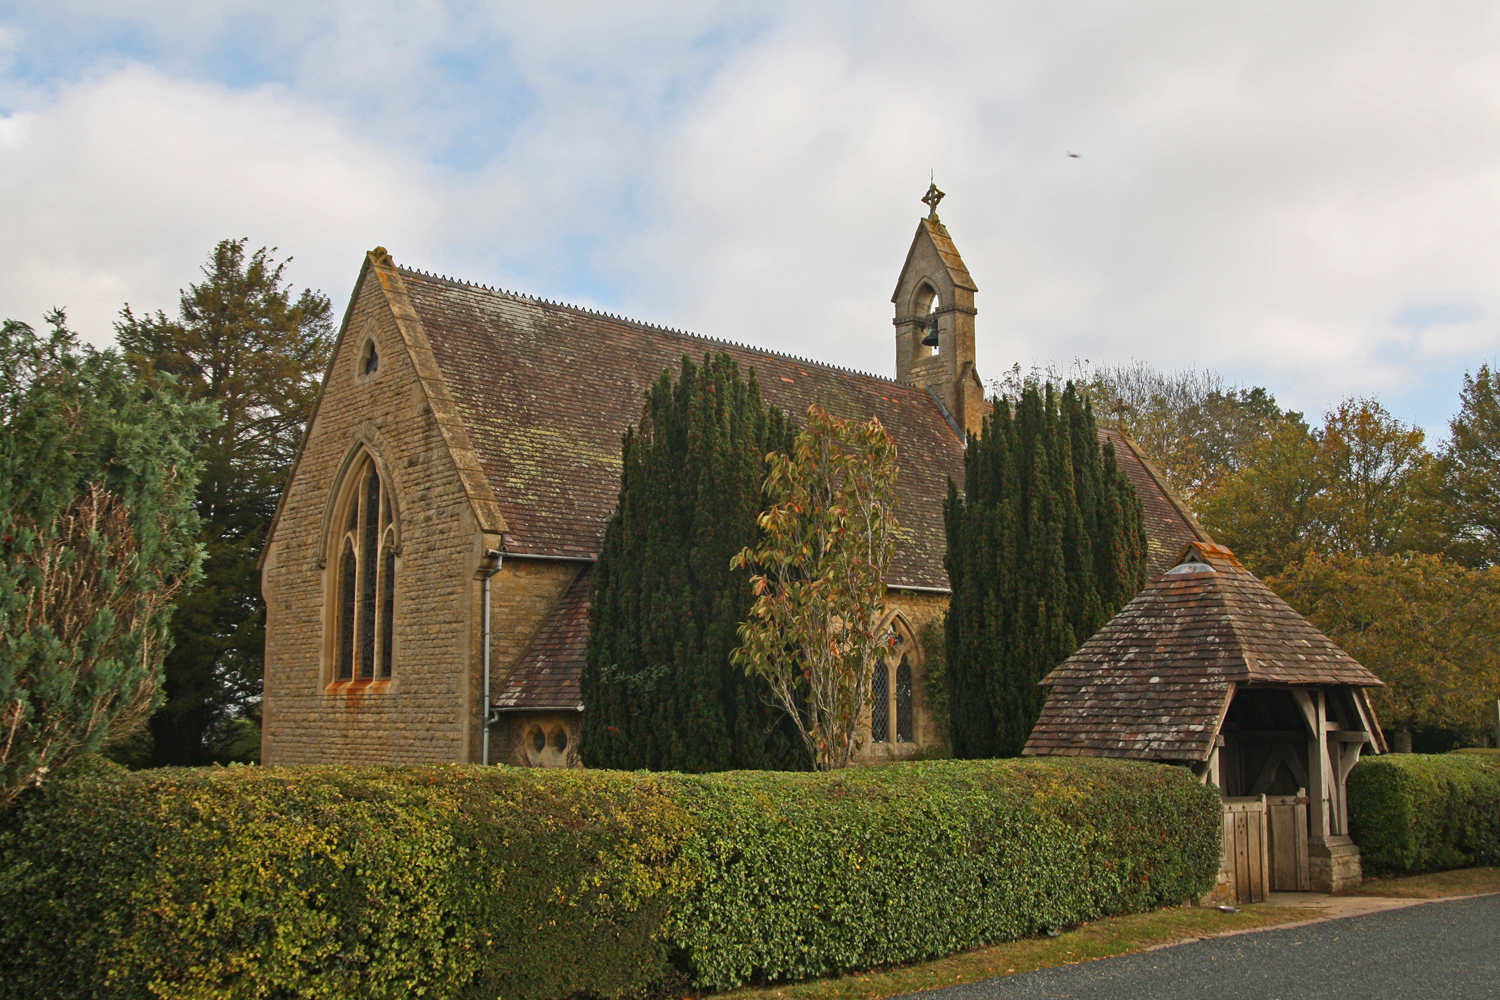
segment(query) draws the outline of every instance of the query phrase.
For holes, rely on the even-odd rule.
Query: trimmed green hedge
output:
[[[0,820],[0,997],[336,998],[625,996],[665,985],[723,989],[751,981],[794,978],[926,958],[1055,927],[1194,898],[1212,887],[1218,865],[1220,820],[1217,794],[1182,769],[1102,760],[934,761],[818,775],[747,772],[699,775],[461,767],[347,768],[244,768],[132,772],[92,759],[53,779]]]
[[[703,834],[689,839],[684,852],[704,879],[675,912],[671,938],[685,951],[694,983],[718,990],[753,981],[800,978],[929,958],[1112,914],[1150,909],[1200,896],[1213,886],[1219,862],[1222,823],[1217,791],[1198,784],[1186,770],[1118,761],[1055,758],[1029,761],[936,761],[856,769],[835,775],[739,772],[685,782],[684,806],[703,823]]]
[[[1442,755],[1394,754],[1360,760],[1349,776],[1347,792],[1351,834],[1360,848],[1365,871],[1375,874],[1404,873],[1500,864],[1500,750],[1458,750]]]

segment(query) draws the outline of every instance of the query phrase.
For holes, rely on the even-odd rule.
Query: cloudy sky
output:
[[[919,215],[930,170],[948,195],[940,211],[979,284],[979,370],[1074,359],[1212,368],[1315,415],[1348,394],[1378,395],[1398,415],[1440,433],[1454,408],[1461,373],[1500,354],[1500,7],[1482,2],[1050,2],[528,3],[0,0],[0,315],[33,321],[57,304],[92,341],[108,343],[119,306],[170,310],[215,241],[238,235],[293,255],[292,280],[326,291],[342,311],[365,249],[384,244],[401,264],[889,375],[894,372],[889,296]]]

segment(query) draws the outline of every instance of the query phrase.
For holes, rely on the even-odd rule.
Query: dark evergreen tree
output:
[[[1129,481],[1117,467],[1112,444],[1100,446],[1091,408],[1070,383],[1058,397],[1051,388],[1026,387],[1014,410],[1001,398],[978,436],[969,438],[963,497],[951,481],[945,511],[948,548],[946,560],[952,591],[947,621],[947,674],[951,736],[955,755],[974,759],[1018,755],[1037,719],[1046,695],[1038,683],[1145,585],[1146,542],[1141,506]]]
[[[308,289],[295,296],[270,248],[248,253],[246,239],[220,241],[203,269],[204,280],[181,293],[177,318],[161,313],[137,315],[127,305],[115,329],[125,361],[150,384],[167,374],[190,399],[211,402],[221,419],[201,436],[196,450],[203,467],[195,505],[202,522],[203,584],[181,599],[171,624],[174,646],[165,663],[165,701],[151,719],[151,747],[141,755],[155,765],[199,765],[232,757],[224,737],[249,735],[240,757],[258,755],[257,725],[263,666],[265,610],[260,592],[259,555],[285,479],[334,345],[331,306],[326,296]]]
[[[748,677],[729,660],[753,600],[748,571],[730,569],[731,556],[759,540],[767,452],[789,450],[795,433],[779,409],[763,405],[753,371],[746,382],[732,359],[722,354],[705,358],[701,368],[685,357],[676,383],[667,371],[647,392],[640,425],[624,435],[622,481],[617,510],[608,523],[592,582],[589,639],[581,689],[585,707],[580,752],[587,766],[696,772],[732,769],[805,769],[808,762],[788,717],[767,702],[764,679]]]

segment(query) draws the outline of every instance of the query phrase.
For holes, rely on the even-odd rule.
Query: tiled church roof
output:
[[[555,708],[575,708],[581,705],[580,682],[588,631],[588,607],[592,567],[580,572],[563,596],[552,609],[494,703],[497,707],[513,710]]]
[[[930,392],[881,377],[443,278],[401,267],[401,280],[507,525],[506,546],[511,555],[594,560],[619,491],[621,434],[640,419],[644,392],[667,369],[677,376],[684,354],[700,363],[705,353],[727,352],[747,374],[753,368],[763,397],[800,422],[809,404],[817,401],[839,416],[863,419],[877,415],[899,448],[898,517],[902,525],[888,583],[893,587],[948,588],[942,508],[949,478],[963,483],[964,441]],[[520,709],[577,705],[587,626],[588,574],[583,573],[551,613],[495,702],[502,708]],[[1100,432],[1115,442],[1118,458],[1145,505],[1151,572],[1165,568],[1184,541],[1206,537],[1126,438],[1112,432]],[[943,231],[939,249],[952,246]]]
[[[639,422],[644,392],[667,369],[676,377],[684,354],[699,364],[706,352],[727,352],[745,372],[753,367],[763,396],[802,423],[808,404],[818,402],[839,416],[865,419],[875,413],[897,441],[901,469],[897,489],[900,538],[889,584],[946,588],[942,507],[949,475],[962,483],[964,447],[927,391],[866,374],[403,270],[402,278],[510,528],[507,546],[513,554],[595,558],[619,489],[621,435],[628,426]]]
[[[684,354],[700,363],[705,352],[727,352],[745,371],[754,368],[763,396],[800,422],[809,404],[817,401],[839,416],[865,419],[875,413],[896,440],[899,449],[898,516],[903,527],[888,583],[893,586],[947,588],[942,507],[949,477],[962,484],[964,446],[929,392],[884,378],[402,269],[402,279],[509,527],[507,546],[513,554],[594,559],[618,494],[621,434],[640,418],[644,390],[669,369],[676,377]],[[1120,461],[1146,506],[1152,573],[1164,568],[1182,543],[1204,537],[1120,436],[1113,435]]]
[[[1028,755],[1082,755],[1186,761],[1206,760],[1235,684],[1272,683],[1366,687],[1383,686],[1381,681],[1336,645],[1240,564],[1227,548],[1209,543],[1189,542],[1178,565],[1153,580],[1146,589],[1046,678],[1048,700],[1023,752]]]
[[[1118,431],[1101,429],[1100,438],[1114,443],[1118,465],[1131,481],[1143,507],[1143,516],[1148,540],[1147,571],[1150,578],[1164,572],[1175,564],[1185,545],[1195,541],[1212,541],[1209,535],[1169,489],[1164,478],[1130,439]]]

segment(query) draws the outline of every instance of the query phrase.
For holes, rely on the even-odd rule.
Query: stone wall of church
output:
[[[263,565],[262,586],[267,604],[263,761],[267,764],[317,763],[407,763],[469,760],[475,752],[471,721],[477,714],[477,697],[465,675],[472,674],[481,543],[472,511],[373,268],[359,291]],[[395,501],[399,538],[396,574],[392,676],[388,681],[338,681],[334,667],[333,626],[327,598],[337,562],[329,547],[330,498],[351,455],[360,445],[368,449]],[[361,349],[372,339],[381,358],[377,372],[362,373]]]
[[[497,763],[526,767],[581,767],[578,750],[582,718],[579,712],[556,713],[528,712],[504,713],[492,732],[492,760]]]

